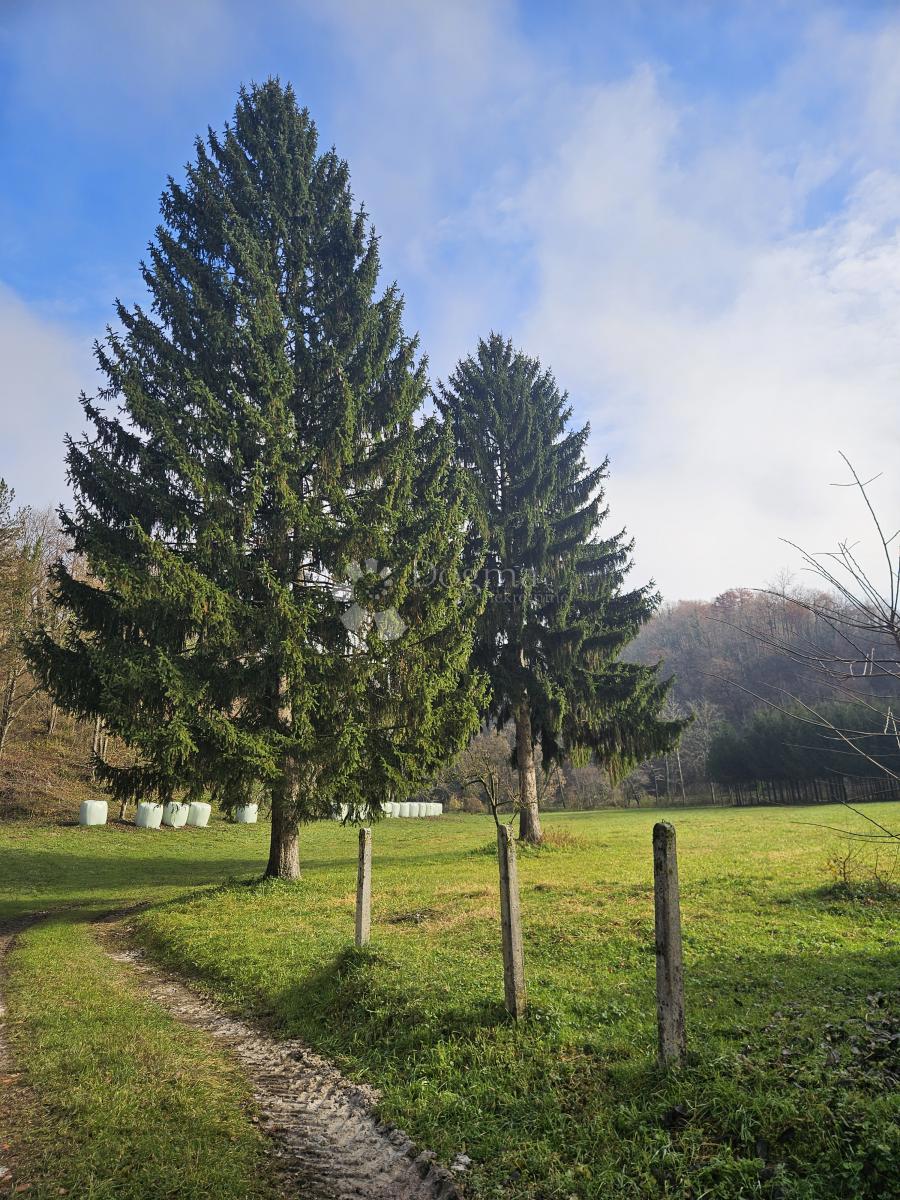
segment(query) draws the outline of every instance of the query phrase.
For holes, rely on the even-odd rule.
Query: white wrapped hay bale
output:
[[[151,829],[159,829],[161,824],[163,813],[163,805],[159,803],[141,802],[138,805],[135,822],[137,827]]]
[[[205,828],[208,824],[211,814],[211,805],[203,802],[191,802],[189,807],[186,821],[187,825],[199,828]]]
[[[106,801],[94,800],[87,800],[80,803],[79,824],[85,826],[105,825],[108,817],[108,805]]]
[[[257,822],[258,812],[258,804],[253,803],[239,807],[235,811],[235,819],[236,823],[246,823],[251,824]]]
[[[173,828],[181,828],[186,824],[189,810],[189,806],[181,802],[169,802],[164,807],[162,817],[162,823]]]

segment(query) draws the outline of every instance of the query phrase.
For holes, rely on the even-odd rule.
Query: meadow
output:
[[[357,834],[332,822],[303,830],[299,884],[259,882],[269,829],[215,821],[209,829],[147,833],[122,824],[93,829],[12,821],[0,827],[0,915],[14,919],[41,912],[45,919],[23,931],[8,961],[9,1034],[26,1102],[10,1154],[35,1176],[31,1195],[195,1197],[206,1169],[224,1178],[208,1195],[264,1195],[267,1185],[248,1098],[222,1051],[167,1031],[170,1018],[122,995],[133,985],[92,939],[91,920],[100,913],[143,905],[126,918],[127,933],[158,963],[279,1034],[300,1037],[356,1078],[381,1089],[380,1112],[447,1163],[462,1152],[473,1161],[464,1178],[467,1197],[543,1200],[649,1197],[808,1200],[898,1196],[900,1037],[897,898],[837,882],[828,862],[845,846],[836,829],[865,829],[864,821],[840,807],[615,811],[550,815],[548,847],[519,854],[530,1014],[517,1026],[504,1014],[493,824],[480,815],[381,823],[374,830],[372,945],[362,952],[353,947]],[[664,816],[678,828],[690,1054],[686,1066],[664,1073],[656,1064],[651,829]],[[206,1125],[184,1150],[194,1184],[174,1183],[152,1141],[178,1144],[177,1125],[158,1117],[171,1088],[176,1112],[194,1112]],[[129,1038],[155,1030],[163,1059],[142,1050],[142,1072],[129,1071]],[[79,1075],[66,1070],[66,1041],[77,1038]],[[896,825],[896,804],[865,809]],[[130,1127],[140,1134],[140,1152],[121,1149]],[[95,1146],[87,1164],[79,1147],[82,1135]],[[103,1141],[120,1148],[104,1168]]]

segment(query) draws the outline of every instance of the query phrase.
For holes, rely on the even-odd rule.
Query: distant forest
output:
[[[734,588],[710,602],[681,601],[663,609],[639,634],[628,653],[643,662],[664,661],[666,672],[676,679],[671,695],[674,711],[695,715],[676,754],[643,765],[639,770],[649,790],[675,799],[706,790],[713,801],[723,789],[732,803],[828,802],[837,799],[886,798],[900,793],[884,767],[900,773],[900,752],[891,714],[898,688],[892,674],[862,671],[848,652],[846,625],[821,620],[822,609],[841,612],[840,602],[830,594],[787,586],[765,591]],[[866,645],[872,659],[895,660],[896,646]],[[848,744],[836,730],[853,731],[854,745]]]
[[[665,675],[674,678],[668,715],[693,717],[675,752],[641,763],[619,780],[598,766],[569,763],[552,767],[543,777],[542,807],[589,808],[600,805],[817,803],[900,797],[900,789],[883,768],[900,773],[897,730],[885,721],[898,690],[895,678],[865,674],[836,678],[835,665],[846,657],[845,635],[839,625],[825,624],[815,610],[836,605],[835,596],[786,586],[771,590],[731,589],[712,601],[680,601],[664,607],[646,624],[628,649],[628,658],[648,664],[663,661]],[[515,788],[510,739],[492,730],[483,732],[439,779],[430,796],[476,811],[495,803],[501,811],[509,807]],[[854,734],[852,747],[821,723]],[[886,657],[896,659],[896,647],[884,647]],[[861,738],[868,757],[858,752]]]

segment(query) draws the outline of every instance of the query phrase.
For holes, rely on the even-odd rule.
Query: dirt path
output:
[[[15,1165],[5,1140],[5,1132],[12,1124],[18,1107],[20,1090],[19,1079],[11,1053],[6,1032],[6,1009],[4,997],[5,973],[5,960],[19,933],[33,923],[34,918],[24,917],[0,923],[0,1193],[5,1194],[15,1185]]]
[[[4,981],[3,964],[7,953],[11,946],[16,935],[14,930],[5,927],[0,929],[0,1075],[4,1075],[11,1071],[12,1067],[5,1030],[5,1023],[6,1011],[2,986]]]
[[[6,1010],[4,1002],[3,987],[4,980],[3,963],[14,938],[15,934],[0,927],[0,1143],[3,1143],[4,1133],[8,1116],[4,1099],[9,1093],[10,1087],[14,1080],[12,1073],[12,1063],[5,1031],[6,1019]],[[8,1161],[8,1155],[4,1153],[0,1145],[0,1190],[5,1191],[12,1178],[12,1169]]]
[[[278,1171],[288,1196],[313,1200],[458,1200],[459,1194],[453,1174],[434,1163],[430,1152],[418,1152],[404,1132],[379,1123],[372,1113],[377,1093],[346,1080],[335,1067],[295,1040],[278,1041],[225,1014],[184,985],[153,970],[138,951],[123,946],[107,927],[98,929],[101,942],[112,957],[135,968],[143,992],[185,1024],[220,1039],[248,1075],[261,1113],[261,1128],[272,1138]]]

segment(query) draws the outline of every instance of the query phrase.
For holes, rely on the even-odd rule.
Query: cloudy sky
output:
[[[900,524],[898,453],[900,355],[900,3],[749,0],[514,3],[503,0],[272,0],[260,6],[242,0],[2,0],[0,21],[0,470],[24,502],[43,505],[65,496],[61,436],[80,427],[77,393],[96,387],[90,345],[111,318],[113,298],[141,299],[137,264],[152,233],[166,176],[181,174],[195,135],[228,119],[239,83],[276,74],[292,82],[329,142],[350,162],[354,188],[381,236],[385,278],[396,278],[407,297],[408,327],[419,331],[438,379],[490,329],[498,329],[551,367],[592,431],[591,456],[611,458],[610,521],[636,537],[635,583],[652,576],[667,598],[710,597],[730,586],[760,586],[798,562],[781,537],[820,551],[868,532],[859,504],[842,480],[841,450],[868,476],[884,472],[872,492],[887,521]]]

